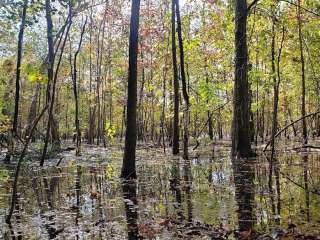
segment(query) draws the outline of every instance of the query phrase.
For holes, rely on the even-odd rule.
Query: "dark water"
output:
[[[98,148],[84,148],[86,154],[76,160],[71,153],[65,154],[60,167],[50,166],[44,169],[29,165],[24,166],[19,183],[19,197],[10,228],[3,221],[9,204],[12,170],[11,166],[0,165],[0,239],[54,239],[125,239],[129,238],[134,239],[139,235],[147,239],[210,239],[214,233],[213,229],[231,233],[228,239],[234,239],[233,229],[247,230],[253,227],[260,232],[274,234],[280,229],[296,226],[297,231],[318,234],[320,230],[320,155],[312,152],[307,155],[286,153],[278,156],[271,172],[266,157],[262,156],[249,162],[238,161],[232,165],[228,150],[204,151],[188,162],[162,153],[161,149],[149,148],[138,149],[138,181],[122,183],[118,177],[121,165],[121,153],[120,149],[105,150]],[[54,159],[51,165],[55,164]]]

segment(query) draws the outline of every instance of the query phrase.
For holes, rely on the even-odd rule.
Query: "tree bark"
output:
[[[176,49],[176,38],[175,33],[176,35],[175,16],[175,0],[172,0],[172,4],[171,9],[172,10],[171,17],[172,33],[171,31],[172,37],[172,55],[173,75],[174,99],[174,112],[173,127],[172,148],[172,153],[176,156],[179,152],[179,89],[178,70],[177,66]]]
[[[184,159],[188,159],[188,151],[189,135],[189,131],[188,127],[189,123],[189,110],[190,112],[189,106],[190,108],[189,98],[187,90],[186,78],[185,73],[184,56],[184,52],[182,34],[181,20],[180,13],[179,4],[179,0],[175,0],[176,6],[177,23],[177,27],[180,55],[180,69],[181,73],[182,89],[185,107],[184,112],[184,131],[183,152],[183,157]]]
[[[247,7],[246,0],[236,0],[235,3],[235,79],[234,88],[233,111],[232,138],[232,148],[231,153],[233,157],[248,157],[252,154],[250,142],[249,128],[250,130],[249,121],[249,89],[247,75],[247,38],[246,34],[247,16]]]
[[[16,75],[16,80],[15,99],[15,107],[12,130],[14,135],[18,134],[17,133],[18,119],[19,113],[19,109],[20,89],[20,70],[22,58],[23,42],[24,32],[26,20],[26,13],[28,5],[28,0],[24,0],[22,13],[21,22],[18,38],[18,49],[17,56]]]
[[[299,42],[300,51],[301,69],[301,85],[302,89],[301,98],[301,116],[305,116],[306,110],[306,93],[305,74],[305,65],[303,45],[302,32],[302,26],[301,11],[300,4],[301,0],[298,0],[297,13],[298,28]],[[308,141],[307,130],[306,120],[304,117],[302,120],[303,144],[307,145]]]
[[[74,56],[73,67],[73,72],[72,76],[73,84],[73,89],[75,101],[75,124],[77,133],[76,142],[76,156],[79,156],[81,151],[81,133],[79,117],[79,103],[78,99],[77,80],[77,57],[80,51],[82,42],[83,40],[83,36],[84,34],[87,21],[87,16],[86,18],[81,32],[80,39],[78,46],[78,48]]]
[[[139,20],[140,4],[140,0],[133,0],[131,8],[130,34],[129,41],[129,61],[128,78],[128,82],[127,113],[126,126],[125,148],[124,152],[123,163],[121,173],[121,177],[127,179],[132,178],[136,178],[136,168],[135,164],[136,146],[136,136],[137,138],[136,129],[137,97],[137,65],[138,43]]]
[[[48,52],[48,80],[47,95],[46,104],[49,104],[48,117],[45,141],[41,158],[40,162],[40,166],[43,166],[47,151],[48,143],[49,139],[50,129],[53,128],[52,135],[53,140],[56,141],[59,139],[54,139],[59,136],[54,136],[56,130],[57,124],[56,120],[53,117],[53,111],[55,96],[55,91],[58,74],[64,49],[69,31],[72,23],[71,19],[72,17],[71,12],[71,8],[68,17],[69,21],[68,26],[65,35],[62,46],[61,45],[59,59],[54,73],[53,69],[54,67],[54,57],[53,34],[52,32],[53,28],[51,15],[51,11],[50,0],[46,0],[46,10],[47,30]],[[52,96],[50,93],[51,85],[52,83]],[[71,3],[69,7],[71,7]]]

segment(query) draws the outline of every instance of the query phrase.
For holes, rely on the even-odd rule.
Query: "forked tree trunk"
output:
[[[53,31],[52,33],[53,28],[51,14],[51,9],[50,0],[46,0],[46,10],[47,30],[48,52],[48,78],[47,95],[46,104],[49,105],[48,116],[45,140],[41,158],[40,161],[40,166],[43,166],[45,158],[46,157],[49,138],[51,127],[52,129],[51,133],[54,144],[59,144],[59,137],[57,129],[59,123],[54,119],[53,115],[53,111],[56,89],[56,85],[59,69],[61,62],[64,49],[69,31],[72,23],[71,18],[72,18],[71,13],[71,9],[68,15],[69,21],[66,32],[64,38],[61,35],[61,40],[63,39],[63,41],[60,51],[59,59],[54,73],[53,69],[54,67],[54,58],[55,56],[53,42]],[[52,95],[50,93],[52,83]],[[71,3],[70,5],[70,10],[71,8]]]

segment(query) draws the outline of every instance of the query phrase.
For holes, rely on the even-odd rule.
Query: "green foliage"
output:
[[[21,72],[26,75],[27,80],[28,80],[33,83],[37,83],[35,82],[42,83],[47,83],[48,80],[44,65],[41,65],[37,63],[27,63],[21,65]]]
[[[109,142],[113,142],[115,134],[116,134],[116,127],[113,125],[107,122],[105,125],[105,132]]]
[[[116,174],[115,170],[111,164],[108,164],[107,166],[106,164],[105,171],[106,180],[111,180],[114,176],[115,178]]]

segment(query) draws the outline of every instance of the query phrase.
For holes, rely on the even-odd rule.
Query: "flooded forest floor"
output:
[[[38,167],[39,163],[37,159],[29,156],[24,163],[19,180],[18,199],[10,227],[5,222],[5,215],[9,205],[13,174],[15,163],[8,164],[0,163],[0,239],[126,239],[129,233],[137,230],[141,239],[313,239],[320,239],[320,153],[316,148],[303,153],[293,148],[294,144],[281,143],[281,151],[277,152],[274,170],[270,171],[267,157],[262,153],[256,158],[252,159],[250,166],[233,165],[230,156],[230,143],[225,141],[208,146],[201,146],[195,151],[190,150],[191,159],[187,162],[181,158],[172,156],[171,149],[166,149],[167,154],[163,152],[163,148],[148,144],[137,144],[137,180],[124,188],[119,177],[121,168],[123,151],[120,143],[106,148],[83,144],[81,157],[75,157],[75,150],[64,151],[46,161],[45,169]],[[238,224],[254,223],[255,231],[245,232],[238,232]],[[71,142],[64,142],[63,149],[73,146]],[[31,151],[36,151],[37,146],[31,146]]]

